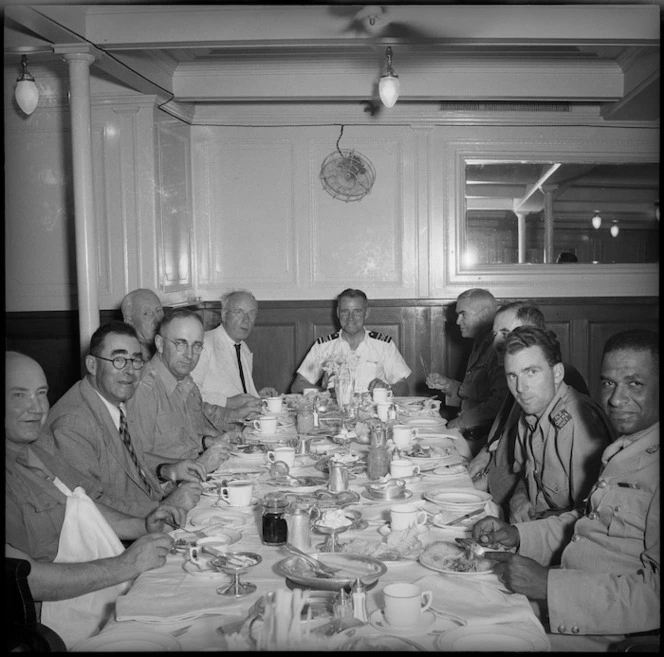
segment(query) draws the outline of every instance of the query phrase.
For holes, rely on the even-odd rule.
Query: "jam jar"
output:
[[[285,516],[288,504],[287,500],[283,494],[278,492],[272,492],[265,495],[262,501],[263,508],[262,523],[262,542],[266,545],[282,545],[286,543],[288,539],[288,534],[287,521]]]

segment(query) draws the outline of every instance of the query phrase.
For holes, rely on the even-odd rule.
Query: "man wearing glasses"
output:
[[[143,370],[136,392],[128,404],[128,410],[138,426],[138,437],[142,444],[147,462],[160,479],[172,478],[169,465],[185,459],[192,459],[204,466],[206,472],[214,471],[228,455],[228,438],[221,433],[234,429],[236,424],[253,412],[253,407],[245,405],[232,409],[204,402],[199,389],[191,375],[203,350],[204,330],[201,318],[193,311],[182,308],[167,312],[155,337],[156,353]]]
[[[204,472],[204,468],[190,460],[169,464],[167,470],[168,485],[161,484],[146,459],[137,436],[138,430],[127,404],[134,394],[144,363],[139,342],[134,328],[122,322],[114,321],[97,328],[91,339],[89,354],[85,357],[86,376],[74,386],[52,407],[36,444],[51,454],[57,454],[88,479],[98,483],[102,492],[94,499],[129,515],[144,516],[157,506],[161,499],[188,511],[197,503],[202,489],[199,483],[195,483]],[[175,481],[187,481],[176,487]]]
[[[276,396],[280,393],[272,387],[266,387],[257,392],[252,376],[253,362],[253,355],[245,341],[251,333],[257,316],[258,304],[254,296],[249,291],[239,290],[225,295],[221,300],[221,324],[214,329],[205,332],[204,339],[205,347],[191,376],[200,389],[203,401],[229,408],[236,408],[245,405],[258,412],[262,409],[259,397]]]

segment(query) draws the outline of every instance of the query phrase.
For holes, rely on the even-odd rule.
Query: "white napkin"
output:
[[[544,629],[535,614],[527,598],[520,594],[503,594],[498,587],[502,586],[493,575],[481,576],[460,576],[440,574],[434,575],[429,574],[413,582],[425,590],[432,590],[432,601],[431,608],[444,614],[446,612],[465,619],[469,625],[488,625],[508,623],[520,623],[533,622],[545,636]]]
[[[183,561],[181,557],[168,560],[165,566],[141,574],[126,595],[120,596],[116,602],[116,620],[121,621],[129,620],[160,623],[171,623],[189,620],[207,614],[219,614],[240,615],[247,606],[248,598],[232,598],[216,594],[217,587],[230,583],[230,577],[223,575],[212,577],[189,575],[182,568]]]

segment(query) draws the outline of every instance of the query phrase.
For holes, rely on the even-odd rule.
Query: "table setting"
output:
[[[367,425],[370,441],[330,441],[331,449],[319,454],[299,453],[301,435],[296,422],[285,424],[279,442],[272,442],[271,424],[260,442],[235,444],[230,457],[207,480],[216,484],[188,514],[185,526],[170,533],[176,542],[163,567],[140,574],[127,594],[118,598],[115,616],[87,649],[108,650],[112,638],[122,640],[135,631],[138,648],[151,640],[155,650],[229,650],[246,651],[286,649],[326,651],[402,650],[409,651],[492,650],[539,651],[551,649],[551,640],[525,596],[508,592],[491,570],[491,563],[454,541],[469,536],[473,524],[486,514],[500,515],[489,494],[475,489],[467,473],[465,442],[458,437],[438,439],[407,423],[417,418],[398,414],[391,426],[356,411],[353,430],[362,422]],[[370,481],[366,467],[352,470],[378,448],[388,451],[388,471]],[[416,462],[421,439],[425,448],[439,446],[445,454],[427,455],[437,461],[431,469]],[[282,406],[293,417],[305,402],[304,395],[283,395]],[[289,485],[288,480],[310,477],[316,485],[306,488]],[[318,435],[328,440],[342,427],[343,419]],[[403,447],[397,448],[392,438],[395,425],[409,428],[396,438]],[[331,399],[323,398],[325,412],[340,414]],[[418,398],[414,408],[432,410],[427,398]],[[353,604],[354,596],[362,598],[362,614]],[[334,477],[336,468],[347,471],[345,478]],[[305,403],[315,402],[316,394],[310,393]],[[397,397],[399,408],[410,404]],[[383,446],[373,445],[377,435]],[[243,433],[254,432],[255,424]]]

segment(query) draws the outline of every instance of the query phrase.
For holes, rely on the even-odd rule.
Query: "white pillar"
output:
[[[527,239],[526,228],[527,230],[526,221],[526,213],[518,212],[516,214],[518,221],[517,227],[518,241],[518,263],[521,264],[526,263],[526,249]]]
[[[554,224],[553,201],[553,192],[557,189],[557,185],[543,185],[542,188],[545,197],[544,210],[544,263],[550,264],[554,262],[553,255],[553,236]]]
[[[97,284],[98,275],[97,252],[94,209],[90,95],[90,66],[95,58],[91,54],[77,52],[65,54],[64,58],[69,67],[71,129],[72,143],[76,257],[79,322],[79,336],[81,353],[86,352],[91,336],[100,324]]]

